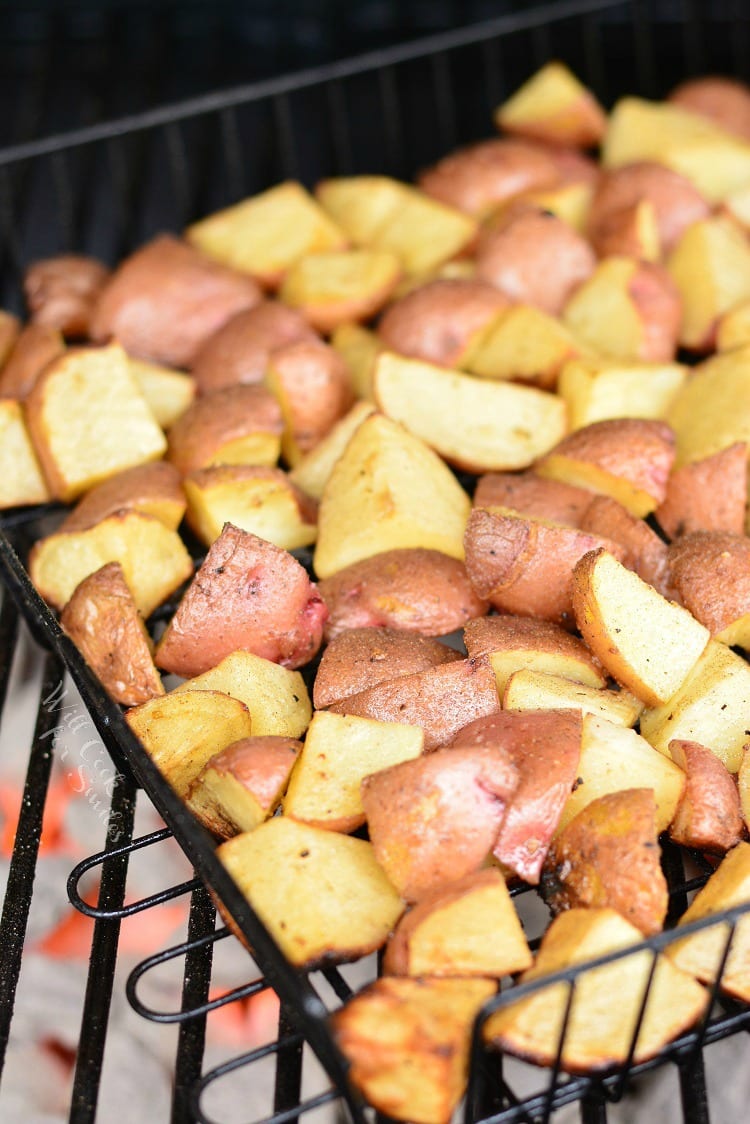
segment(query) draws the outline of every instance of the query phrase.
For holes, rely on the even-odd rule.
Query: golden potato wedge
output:
[[[594,247],[599,253],[612,217],[633,208],[643,201],[650,203],[656,220],[658,244],[666,252],[670,252],[688,227],[694,223],[709,218],[710,206],[690,180],[657,162],[642,159],[608,171],[601,179],[596,189],[588,215],[587,231]]]
[[[576,430],[605,419],[626,418],[665,419],[672,404],[687,378],[687,369],[681,364],[673,363],[619,362],[603,359],[568,358],[559,371],[558,392],[567,404],[570,430]]]
[[[319,712],[314,715],[306,735],[304,747],[294,768],[283,803],[283,814],[324,829],[349,833],[366,823],[360,788],[365,777],[394,765],[417,758],[423,753],[424,732],[418,727],[326,712]]]
[[[405,907],[375,859],[371,843],[301,823],[282,815],[271,818],[251,832],[241,834],[219,846],[218,856],[290,962],[298,967],[358,959],[382,945]]]
[[[338,421],[342,419],[352,405],[353,397],[346,365],[337,352],[320,341],[300,341],[277,349],[271,355],[265,377],[265,384],[278,400],[284,421],[281,449],[287,464],[292,468],[324,438]]]
[[[347,567],[321,582],[318,589],[329,611],[325,636],[331,640],[348,629],[372,626],[392,627],[429,636],[445,635],[459,629],[469,620],[487,612],[487,604],[473,590],[464,564],[438,551],[421,548],[385,551]]]
[[[560,832],[591,802],[605,795],[626,789],[643,788],[653,789],[656,805],[656,829],[659,834],[671,823],[683,792],[686,782],[684,773],[671,759],[654,749],[644,738],[628,728],[615,724],[599,715],[584,715],[577,780],[560,816],[559,827]]]
[[[658,706],[674,696],[694,669],[710,638],[709,632],[688,611],[663,597],[653,588],[606,551],[600,550],[581,558],[573,573],[573,610],[576,623],[588,646],[612,676],[649,706]]]
[[[252,716],[254,736],[277,736],[294,739],[299,738],[307,728],[313,714],[306,686],[300,673],[281,666],[245,650],[239,650],[229,654],[214,667],[177,687],[175,691],[192,690],[218,691],[244,702]]]
[[[475,490],[473,504],[478,508],[505,507],[534,518],[574,526],[579,526],[581,517],[592,501],[591,491],[558,481],[539,476],[532,471],[512,474],[508,473],[486,474],[479,479]]]
[[[82,338],[89,334],[90,318],[101,291],[109,276],[109,270],[100,262],[93,258],[81,255],[65,254],[34,262],[26,270],[23,281],[24,292],[31,319],[34,323],[55,329],[67,337]]]
[[[523,192],[519,197],[535,206],[551,212],[564,221],[578,233],[585,234],[587,217],[595,189],[595,183],[598,178],[598,170],[594,164],[594,173],[591,181],[584,179],[567,182],[563,179],[556,186]]]
[[[227,523],[218,539],[212,544],[204,561],[180,602],[157,647],[156,663],[164,669],[184,677],[194,677],[213,668],[230,653],[243,649],[289,668],[299,667],[312,658],[320,646],[327,610],[305,570],[291,554],[256,536]]]
[[[539,309],[525,305],[514,305],[497,318],[474,349],[466,366],[471,373],[487,378],[515,380],[546,389],[552,389],[557,382],[559,373],[567,361],[581,353],[582,347],[562,323]]]
[[[453,464],[472,472],[525,468],[553,447],[566,431],[565,407],[559,398],[544,391],[506,382],[485,380],[385,352],[378,357],[373,382],[376,401],[386,415],[401,423]]]
[[[129,355],[170,367],[189,368],[201,345],[236,313],[259,304],[262,298],[261,291],[252,279],[217,263],[173,236],[164,234],[147,243],[119,265],[103,288],[90,320],[90,334],[93,341],[101,343],[115,337]]]
[[[380,978],[346,1003],[332,1018],[332,1029],[339,1048],[351,1064],[350,1075],[352,1081],[376,1108],[390,1117],[419,1124],[448,1124],[465,1090],[468,1079],[469,1048],[472,1025],[483,1003],[494,994],[496,983],[490,980],[416,979]]]
[[[191,785],[211,757],[232,743],[252,733],[251,715],[243,702],[215,691],[189,690],[179,693],[173,692],[140,704],[126,713],[126,721],[164,777],[179,796],[185,798]]]
[[[715,338],[715,347],[718,352],[725,352],[750,344],[750,300],[743,300],[719,316],[716,323]]]
[[[13,399],[0,399],[0,510],[21,505],[43,503],[49,500],[51,496],[28,432],[21,404]]]
[[[748,740],[747,716],[750,705],[750,669],[747,662],[722,643],[711,640],[680,688],[661,705],[645,710],[641,717],[641,733],[660,753],[669,754],[669,742],[675,739],[693,740],[711,749],[731,773],[736,773],[741,763],[744,743]]]
[[[579,710],[584,714],[598,715],[617,725],[632,727],[638,719],[644,705],[628,691],[597,688],[559,675],[530,668],[522,668],[508,676],[503,696],[503,710],[529,710],[572,709]]]
[[[513,197],[529,190],[556,187],[562,178],[553,155],[542,146],[525,140],[512,138],[494,138],[459,150],[444,157],[435,165],[421,174],[418,181],[421,189],[428,195],[469,215],[483,218]]]
[[[450,743],[459,729],[478,718],[501,710],[493,672],[486,666],[474,660],[461,660],[444,664],[386,681],[345,698],[330,707],[332,712],[420,726],[425,732],[425,752]]]
[[[664,955],[659,955],[654,970],[655,953],[647,949],[629,954],[625,951],[642,940],[641,932],[612,909],[572,909],[558,916],[544,935],[534,966],[520,978],[523,984],[621,950],[623,955],[606,965],[577,974],[560,1061],[562,1069],[575,1073],[605,1069],[631,1061],[636,1064],[657,1055],[664,1045],[694,1024],[705,1011],[708,994],[690,975],[677,969]],[[485,1023],[484,1033],[486,1041],[537,1065],[555,1066],[570,995],[570,985],[559,981],[496,1011]],[[649,988],[642,1021],[639,1015]]]
[[[662,248],[659,235],[659,227],[655,208],[650,199],[645,198],[629,206],[608,212],[599,222],[596,242],[594,246],[599,257],[604,258],[622,256],[648,262],[659,262],[662,257]]]
[[[195,401],[181,416],[170,430],[167,457],[183,476],[202,468],[218,464],[275,465],[279,457],[284,426],[281,407],[269,390],[259,385],[237,385],[216,391]]]
[[[722,854],[740,842],[743,834],[743,823],[738,788],[732,776],[716,755],[710,750],[696,742],[682,739],[672,739],[668,748],[673,759],[686,774],[686,787],[670,828],[671,838],[682,845],[708,852]]]
[[[239,465],[218,465],[193,472],[184,479],[183,486],[187,502],[187,520],[199,539],[209,546],[219,537],[225,524],[229,523],[269,541],[277,546],[290,551],[309,545],[315,541],[317,505],[301,492],[280,469],[261,466]]]
[[[129,368],[141,392],[159,425],[165,430],[169,429],[193,402],[196,392],[195,380],[189,375],[146,361],[128,357]]]
[[[164,694],[164,686],[153,661],[153,646],[126,582],[120,562],[111,562],[88,576],[77,586],[61,613],[60,624],[114,700],[125,706],[134,706]]]
[[[734,907],[748,905],[750,901],[750,844],[741,842],[729,852],[703,888],[698,893],[678,923],[678,927]],[[706,928],[690,936],[669,945],[664,951],[675,965],[706,983],[712,984],[716,979],[732,930],[726,922]],[[744,913],[738,920],[732,936],[730,950],[720,979],[720,990],[746,1003],[750,1000],[750,916]]]
[[[672,539],[698,531],[721,531],[741,535],[745,528],[745,513],[748,495],[748,443],[738,442],[709,456],[673,469],[667,481],[666,496],[654,514],[664,532]]]
[[[65,343],[59,330],[49,326],[31,323],[24,327],[11,343],[9,353],[0,371],[0,398],[7,398],[23,400],[28,397],[42,371],[53,361],[65,353]]]
[[[619,556],[625,553],[619,544],[576,528],[526,516],[505,508],[474,508],[468,520],[465,538],[466,567],[475,592],[500,612],[539,618],[573,629],[573,567],[589,552],[605,548]]]
[[[700,352],[711,350],[715,344],[717,324],[721,315],[740,302],[750,298],[750,251],[745,234],[728,218],[718,215],[694,223],[685,231],[669,257],[668,270],[681,296],[682,318],[679,339],[681,346]]]
[[[348,369],[352,389],[356,398],[370,402],[374,401],[372,389],[372,377],[377,357],[384,348],[378,335],[374,332],[357,324],[343,324],[331,335],[330,344],[342,357]]]
[[[668,102],[707,118],[728,132],[750,141],[750,89],[742,82],[722,76],[706,76],[684,82],[669,94]]]
[[[0,369],[5,365],[15,345],[21,331],[21,324],[18,317],[5,310],[0,310]]]
[[[496,678],[498,693],[502,697],[510,675],[522,668],[542,671],[597,688],[603,688],[606,682],[601,666],[582,642],[561,627],[549,621],[504,614],[490,617],[486,616],[468,621],[464,628],[464,642],[469,659],[488,656]]]
[[[510,134],[559,145],[585,149],[599,143],[604,136],[606,125],[606,114],[594,96],[562,62],[549,62],[535,73],[506,101],[494,113],[495,122],[499,129]]]
[[[399,424],[379,414],[372,414],[358,427],[342,455],[335,465],[324,491],[319,512],[318,535],[314,559],[315,570],[320,578],[326,578],[362,559],[387,550],[414,547],[434,549],[462,561],[464,555],[463,536],[471,501],[441,459],[423,442]]]
[[[265,287],[275,288],[282,282],[290,267],[308,254],[345,249],[347,237],[299,182],[287,181],[213,214],[191,225],[185,233],[188,241],[207,256],[254,278]]]
[[[279,292],[280,300],[289,306],[299,310],[308,322],[321,333],[329,333],[343,323],[370,319],[386,304],[393,292],[401,275],[401,264],[395,253],[372,250],[340,250],[321,253],[312,253],[295,262],[288,271]]]
[[[59,531],[83,531],[120,511],[134,510],[154,517],[171,530],[176,531],[184,515],[186,503],[178,472],[173,466],[163,461],[156,461],[121,471],[87,491],[61,523]]]
[[[669,426],[663,422],[637,418],[614,418],[590,424],[568,435],[534,467],[540,475],[613,497],[635,516],[644,517],[654,510],[665,497],[667,480],[675,459],[675,437]]]
[[[696,367],[671,406],[666,420],[674,430],[676,441],[676,467],[706,458],[738,442],[750,444],[750,345],[712,357]]]
[[[668,905],[668,888],[660,863],[660,854],[655,823],[656,806],[653,789],[648,788],[632,788],[609,793],[587,804],[560,832],[547,855],[541,881],[542,894],[553,915],[574,908],[613,908],[646,936],[662,931]]]
[[[436,977],[500,977],[529,968],[532,956],[502,874],[496,869],[484,869],[423,897],[401,918],[387,945],[383,963],[383,973],[387,976]]]
[[[374,855],[401,896],[409,901],[417,901],[427,893],[479,870],[494,847],[509,802],[518,784],[518,772],[505,751],[494,746],[466,746],[440,750],[381,770],[366,777],[361,783],[361,795]]]
[[[72,349],[46,367],[27,399],[26,417],[30,433],[50,487],[56,497],[68,502],[101,481],[126,468],[161,458],[166,449],[165,438],[130,372],[127,357],[119,344],[102,348]]]
[[[62,609],[82,580],[109,562],[120,562],[127,583],[139,612],[145,618],[193,574],[193,563],[178,534],[152,516],[136,511],[119,511],[105,518],[94,526],[80,531],[58,531],[38,541],[29,555],[29,573],[40,594],[56,609]]]
[[[703,624],[708,628],[712,636],[726,644],[747,649],[750,645],[750,540],[745,536],[716,531],[699,531],[683,536],[669,546],[669,565],[670,579],[677,593],[679,601]]]
[[[361,423],[376,410],[371,402],[358,401],[350,409],[309,452],[300,459],[289,474],[289,479],[307,495],[316,500],[320,500],[335,465],[343,453],[351,438]]]
[[[230,838],[238,833],[252,831],[275,811],[280,802],[302,743],[288,737],[268,735],[242,738],[211,757],[190,786],[186,799],[187,805],[209,831],[223,839]]]
[[[601,495],[594,497],[582,517],[580,523],[581,530],[591,532],[619,543],[626,550],[622,562],[664,596],[670,598],[674,597],[669,571],[667,546],[645,521],[634,516],[615,500],[608,496]]]
[[[378,246],[377,233],[400,208],[410,189],[407,185],[386,176],[366,176],[339,177],[323,180],[316,186],[315,195],[319,203],[355,246]]]

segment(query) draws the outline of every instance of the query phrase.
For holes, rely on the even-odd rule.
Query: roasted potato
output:
[[[502,696],[510,675],[524,667],[559,675],[595,688],[604,687],[606,681],[599,663],[582,642],[561,627],[545,620],[503,614],[476,618],[467,622],[464,629],[464,642],[469,658],[489,657],[496,678],[498,693]]]
[[[743,835],[743,825],[738,788],[731,774],[712,751],[694,741],[673,738],[668,745],[673,759],[686,774],[686,786],[670,828],[671,838],[677,843],[706,852],[723,854],[739,843]]]
[[[379,336],[373,331],[358,324],[344,324],[335,330],[330,339],[330,344],[343,358],[348,370],[351,384],[355,397],[369,403],[373,402],[372,377],[377,357],[384,348]]]
[[[24,292],[31,319],[35,323],[57,330],[66,337],[79,338],[88,336],[91,316],[101,291],[109,276],[109,270],[100,262],[90,257],[68,254],[34,262],[25,272],[23,282]]]
[[[724,354],[715,355],[694,368],[690,377],[676,397],[666,419],[674,431],[676,439],[676,467],[706,458],[739,442],[750,443],[750,345]]]
[[[576,430],[603,420],[619,418],[664,420],[687,378],[687,368],[677,363],[631,362],[570,357],[566,360],[559,373],[557,390],[567,405],[570,430]]]
[[[478,480],[474,495],[473,505],[480,508],[505,507],[533,518],[578,527],[583,514],[592,501],[591,491],[560,481],[541,477],[532,471],[519,473],[492,473],[484,475]]]
[[[656,221],[659,249],[669,254],[689,226],[710,216],[710,206],[693,184],[685,177],[658,163],[644,160],[630,163],[609,171],[601,178],[593,197],[587,220],[587,233],[595,249],[599,252],[606,248],[604,241],[611,219],[644,201],[651,204]]]
[[[550,62],[541,68],[495,111],[494,117],[497,125],[504,132],[553,144],[585,149],[599,143],[604,135],[607,117],[593,94],[583,86],[568,68],[560,62]]]
[[[729,218],[717,214],[695,223],[686,229],[668,259],[667,267],[680,296],[682,311],[679,341],[682,346],[697,352],[713,350],[718,323],[722,315],[736,305],[750,297],[750,250],[745,233]]]
[[[338,326],[345,323],[369,320],[386,304],[394,291],[401,275],[401,263],[395,253],[372,250],[347,250],[311,254],[295,262],[287,273],[279,293],[280,299],[288,306],[298,309],[310,325],[322,333],[330,333]]]
[[[46,502],[51,496],[28,432],[21,403],[12,399],[0,399],[0,510],[12,507]]]
[[[428,195],[470,215],[482,218],[514,196],[533,189],[554,187],[559,183],[561,177],[554,158],[541,146],[522,140],[508,138],[487,140],[448,155],[419,176],[419,185]]]
[[[7,361],[18,338],[21,331],[21,324],[19,318],[5,310],[0,310],[0,370],[4,366]]]
[[[351,408],[313,448],[299,460],[289,474],[289,479],[308,496],[318,501],[322,498],[326,485],[336,463],[343,454],[351,438],[363,421],[375,411],[374,405],[369,402],[358,401]]]
[[[51,362],[64,354],[66,346],[59,330],[48,325],[31,323],[23,328],[13,340],[9,354],[0,371],[0,398],[24,400],[28,397],[41,373]]]
[[[165,430],[169,429],[187,409],[192,403],[196,394],[195,381],[190,375],[142,360],[129,357],[128,362],[129,368],[141,392],[159,425]]]
[[[668,556],[670,580],[681,602],[693,616],[708,628],[712,636],[729,645],[750,648],[750,540],[746,536],[717,531],[699,531],[682,537],[669,546]]]
[[[282,452],[287,464],[293,467],[325,437],[339,420],[343,418],[353,403],[353,395],[346,366],[337,352],[320,341],[298,341],[275,350],[270,357],[264,382],[278,400],[284,420],[284,431],[282,437]]]
[[[581,354],[583,349],[562,322],[534,307],[526,305],[513,305],[496,319],[472,351],[467,366],[471,373],[493,379],[504,379],[531,384],[542,389],[553,389],[557,382],[560,371],[569,360]]]
[[[183,486],[187,502],[187,520],[199,539],[209,546],[219,537],[225,524],[230,523],[289,551],[310,545],[316,538],[317,504],[298,489],[282,470],[263,466],[238,465],[217,465],[190,473],[184,480]]]
[[[226,388],[197,399],[170,429],[167,457],[182,476],[214,464],[246,464],[275,465],[279,457],[284,426],[281,407],[269,390],[259,385],[239,385]]]
[[[669,96],[668,102],[708,119],[727,131],[750,142],[750,88],[742,82],[721,76],[709,76],[690,80],[678,86]]]
[[[59,531],[83,531],[120,511],[133,510],[155,517],[167,527],[176,532],[185,512],[186,502],[180,483],[179,475],[173,466],[163,461],[157,461],[123,470],[87,491],[60,525]]]
[[[643,704],[628,691],[598,688],[558,675],[526,668],[522,668],[510,674],[503,693],[503,710],[547,710],[568,709],[579,710],[584,714],[597,715],[616,725],[632,727],[644,709]]]
[[[646,198],[628,207],[608,213],[599,226],[596,248],[599,257],[604,258],[622,256],[648,262],[658,262],[663,257],[655,208],[652,202]]]
[[[709,456],[673,469],[667,481],[665,498],[654,513],[661,528],[672,539],[698,531],[715,531],[741,535],[745,528],[745,514],[748,496],[748,445],[744,442],[737,442]]]
[[[634,516],[620,503],[608,496],[601,495],[594,497],[580,520],[581,529],[618,543],[626,551],[621,561],[666,598],[674,598],[674,592],[669,569],[669,554],[667,546],[645,521]]]

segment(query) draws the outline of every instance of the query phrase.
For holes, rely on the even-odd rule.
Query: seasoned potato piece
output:
[[[495,111],[494,117],[498,128],[508,133],[563,146],[587,148],[599,143],[605,134],[606,116],[593,94],[581,84],[572,72],[561,62],[550,62],[541,68]]]
[[[464,629],[464,641],[469,658],[489,657],[497,682],[498,693],[502,696],[510,675],[524,667],[559,675],[594,688],[604,687],[606,682],[600,665],[580,640],[552,622],[506,614],[469,620]]]
[[[392,627],[431,636],[444,635],[462,627],[467,621],[486,612],[488,606],[473,590],[463,563],[438,551],[421,548],[384,551],[347,567],[321,582],[319,588],[330,614],[326,627],[326,638],[332,639],[348,629],[375,626]]]
[[[750,443],[750,345],[725,354],[716,355],[696,367],[671,407],[667,419],[674,431],[676,439],[676,466],[680,467],[688,463],[706,458],[738,442]]]
[[[277,301],[267,300],[235,315],[206,340],[195,356],[191,370],[200,393],[206,394],[238,384],[262,383],[271,354],[278,348],[303,340],[314,340],[318,337],[299,312]]]
[[[204,561],[182,599],[157,648],[156,660],[160,667],[184,677],[194,677],[214,667],[227,655],[241,648],[293,669],[312,659],[320,646],[327,610],[304,569],[289,553],[256,536],[227,523],[218,539],[212,544]]]
[[[80,255],[67,254],[35,262],[26,270],[23,281],[24,293],[32,322],[55,329],[67,337],[80,338],[88,335],[91,315],[100,293],[109,276],[109,270],[96,259]]]
[[[401,274],[401,263],[394,253],[370,250],[349,250],[311,254],[299,260],[290,267],[278,295],[286,305],[298,309],[312,326],[323,333],[329,333],[343,323],[370,319],[385,305],[396,287]]]
[[[158,423],[164,430],[169,429],[193,402],[196,392],[195,382],[191,376],[162,366],[137,359],[129,358],[129,368],[141,392]]]
[[[315,193],[319,203],[356,246],[377,246],[377,233],[399,210],[410,189],[408,185],[386,176],[367,176],[339,177],[323,180],[317,185]]]
[[[503,709],[508,710],[523,710],[578,709],[584,714],[598,715],[616,725],[633,727],[643,709],[643,704],[628,691],[603,689],[576,682],[568,678],[523,667],[509,676],[503,695]]]
[[[18,338],[21,331],[21,324],[17,317],[5,310],[0,309],[0,369],[4,366],[7,361]]]
[[[296,488],[287,475],[279,469],[261,466],[239,465],[218,465],[194,472],[185,478],[183,485],[188,505],[187,520],[197,535],[209,547],[219,536],[225,524],[230,523],[289,551],[312,544],[316,536],[317,505]]]
[[[326,485],[336,463],[342,455],[351,438],[361,423],[375,411],[375,407],[369,402],[360,401],[355,403],[351,408],[308,453],[299,460],[289,475],[289,479],[307,495],[316,500],[321,500]]]
[[[560,481],[541,477],[530,471],[521,473],[493,473],[482,476],[479,480],[474,495],[474,506],[480,508],[505,507],[534,518],[578,527],[583,514],[592,501],[591,491]]]
[[[737,779],[742,815],[746,828],[750,829],[750,743],[743,746],[741,762],[737,775]]]
[[[499,977],[528,968],[533,959],[502,874],[496,869],[483,869],[426,895],[402,917],[388,943],[383,962],[383,971],[386,976],[439,977]]]
[[[21,505],[42,503],[52,498],[43,475],[26,426],[21,405],[17,400],[0,400],[0,510]]]
[[[440,750],[384,769],[365,778],[361,787],[362,800],[375,856],[402,897],[414,902],[431,891],[479,870],[494,847],[508,803],[518,784],[518,773],[506,752],[494,746],[469,746]]]
[[[111,562],[88,576],[77,586],[61,614],[60,623],[113,699],[120,704],[132,707],[164,693],[163,683],[153,661],[152,644],[126,582],[120,562]]]
[[[330,708],[334,712],[420,726],[425,732],[425,752],[450,743],[460,729],[477,718],[496,713],[501,709],[493,673],[489,668],[474,660],[460,660],[433,667],[383,682],[339,701]]]
[[[651,204],[656,219],[658,243],[666,253],[671,251],[689,226],[708,217],[710,213],[709,204],[689,180],[659,163],[642,160],[611,170],[601,178],[594,195],[588,215],[587,230],[594,248],[600,251],[610,218],[645,201]]]
[[[269,390],[259,385],[238,385],[219,390],[195,401],[170,429],[168,458],[182,476],[214,464],[246,464],[275,465],[280,454],[283,423],[281,407]]]
[[[332,1018],[333,1033],[341,1051],[351,1064],[350,1079],[376,1108],[390,1117],[420,1124],[448,1124],[467,1084],[471,1027],[482,1005],[494,994],[496,983],[490,980],[416,979],[380,978],[346,1003]]]
[[[591,174],[585,173],[579,181],[573,178],[567,183],[564,177],[557,185],[544,189],[537,189],[522,193],[519,197],[535,206],[551,212],[564,221],[573,229],[581,234],[585,233],[587,216],[599,174],[597,165],[591,162]],[[578,155],[569,150],[559,149],[560,154],[571,155]]]
[[[275,816],[254,830],[223,843],[216,853],[286,956],[297,967],[358,959],[381,946],[403,911],[403,904],[376,861],[370,843],[303,824],[284,816]]]
[[[750,140],[750,90],[746,84],[723,76],[707,76],[687,81],[678,86],[669,96],[668,101],[714,122],[726,131],[746,140]]]
[[[470,372],[486,378],[507,379],[530,383],[544,389],[552,389],[564,364],[581,353],[582,348],[563,324],[539,309],[523,305],[515,305],[500,315],[478,343],[466,365]]]
[[[683,795],[670,828],[670,835],[676,842],[688,847],[721,854],[735,846],[743,836],[743,825],[738,788],[731,774],[712,751],[694,741],[673,738],[668,745],[673,760],[684,770],[687,779]]]
[[[348,369],[351,385],[356,398],[373,402],[372,377],[377,357],[384,348],[378,335],[374,332],[357,324],[343,324],[334,331],[330,341],[331,346],[341,355]]]
[[[653,789],[633,788],[606,794],[586,805],[557,836],[547,856],[541,884],[542,893],[553,914],[576,908],[610,908],[615,910],[645,935],[651,935],[662,930],[668,906],[668,888],[660,863],[660,854],[655,823],[655,802]]]
[[[658,262],[662,256],[656,213],[653,203],[647,198],[630,206],[610,212],[600,221],[595,248],[599,257],[623,256],[649,262]]]
[[[63,521],[58,530],[65,531],[78,531],[85,530],[120,511],[135,510],[159,519],[166,527],[176,531],[185,512],[186,502],[180,483],[179,475],[172,465],[162,461],[157,461],[124,470],[97,485],[85,494]]]
[[[266,384],[279,402],[284,420],[284,430],[281,449],[284,457],[289,466],[294,466],[324,438],[352,405],[353,397],[346,365],[336,351],[319,341],[300,341],[278,349],[271,355],[265,377]]]
[[[699,531],[682,537],[669,547],[669,562],[670,578],[681,602],[717,639],[729,645],[750,648],[750,540],[746,536],[714,531]]]
[[[322,709],[385,681],[420,672],[439,665],[461,659],[460,653],[434,639],[399,629],[376,627],[355,627],[347,629],[331,640],[325,649],[316,674],[313,693],[315,708]]]
[[[260,290],[254,281],[211,260],[171,235],[161,235],[139,249],[118,266],[104,287],[91,317],[89,334],[96,343],[115,337],[130,355],[172,367],[189,368],[201,345],[235,314],[259,303],[262,298]]]
[[[41,373],[51,362],[64,354],[66,348],[59,329],[45,325],[30,323],[24,327],[12,342],[10,352],[0,372],[0,398],[27,399]]]
[[[629,513],[620,503],[608,496],[595,496],[581,519],[580,525],[581,529],[617,542],[624,548],[625,554],[622,560],[627,567],[632,570],[664,596],[670,598],[674,596],[669,573],[667,544],[642,520]]]
[[[244,831],[252,831],[274,812],[280,801],[302,744],[292,738],[268,735],[242,738],[211,757],[191,785],[187,795],[187,804],[208,830],[225,839]]]
[[[419,177],[419,186],[429,195],[468,214],[482,218],[514,196],[531,189],[555,187],[561,178],[553,156],[541,146],[522,140],[506,138],[495,138],[459,150],[443,158]]]
[[[748,495],[748,445],[744,442],[738,442],[712,455],[674,469],[667,480],[666,497],[654,513],[661,527],[671,539],[698,531],[713,531],[741,535],[745,529],[745,513]]]
[[[567,404],[570,430],[576,430],[605,419],[626,418],[664,419],[687,377],[687,370],[682,364],[672,363],[620,362],[606,359],[598,360],[572,357],[568,359],[559,371],[558,392]]]
[[[682,305],[682,317],[679,340],[682,346],[698,352],[710,351],[715,345],[717,325],[721,315],[740,302],[750,298],[750,251],[746,236],[731,219],[719,215],[709,217],[690,226],[684,233],[675,247],[668,261],[669,272],[679,292]]]

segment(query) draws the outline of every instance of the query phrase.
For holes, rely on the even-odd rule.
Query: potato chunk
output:
[[[301,311],[307,321],[320,332],[329,333],[342,323],[370,319],[386,304],[401,276],[401,265],[395,254],[370,250],[349,250],[310,254],[294,263],[288,271],[280,291],[280,299],[286,304]]]
[[[180,417],[170,430],[168,459],[183,476],[200,469],[219,464],[275,465],[280,455],[283,424],[281,407],[268,389],[258,385],[238,385],[225,388],[197,399]]]
[[[670,836],[684,846],[721,854],[738,844],[743,834],[743,824],[738,787],[731,775],[716,755],[704,746],[689,740],[673,739],[669,744],[669,750],[673,759],[685,772],[688,781],[670,829]]]
[[[24,292],[32,321],[59,331],[67,337],[80,338],[88,335],[91,315],[99,295],[109,276],[109,270],[95,259],[81,255],[65,254],[34,262],[26,271],[24,278]]]
[[[496,125],[503,131],[524,137],[559,145],[586,148],[599,143],[604,135],[606,124],[605,113],[591,92],[585,88],[564,64],[551,61],[535,73],[505,102],[495,112]]]
[[[681,538],[669,547],[670,577],[679,599],[698,621],[704,624],[715,638],[729,645],[750,648],[750,540],[745,536],[716,531],[699,531]]]
[[[682,320],[680,332],[680,343],[691,350],[708,351],[714,346],[719,317],[750,296],[750,248],[745,235],[730,218],[713,216],[693,224],[686,230],[669,258],[668,268],[680,294],[682,305]]]
[[[51,498],[29,435],[20,402],[11,399],[0,400],[0,510],[21,505],[43,503]]]
[[[262,735],[242,738],[211,757],[191,785],[187,797],[187,804],[208,830],[225,839],[239,833],[253,830],[274,812],[280,801],[302,744],[289,737]]]
[[[656,519],[667,535],[672,539],[697,531],[723,531],[739,535],[744,532],[748,490],[748,445],[744,442],[738,442],[709,456],[674,469],[668,479],[665,499],[655,512]]]
[[[464,630],[464,642],[470,659],[488,655],[496,678],[498,691],[501,696],[511,675],[521,668],[529,668],[554,674],[597,688],[605,687],[605,679],[600,665],[581,641],[571,636],[567,631],[551,622],[505,614],[496,616],[475,618],[467,623]]]
[[[350,440],[363,421],[373,413],[376,408],[370,402],[358,401],[350,409],[317,443],[314,447],[299,460],[289,474],[289,479],[307,495],[318,501],[322,498],[326,485],[335,465],[343,454]]]
[[[643,704],[628,691],[597,688],[554,674],[523,668],[510,675],[503,693],[503,710],[527,710],[576,709],[585,714],[597,715],[616,725],[632,727],[638,719],[643,709]]]
[[[198,536],[208,547],[219,537],[225,524],[229,523],[268,541],[281,548],[291,551],[312,544],[316,536],[317,505],[299,491],[284,472],[279,469],[263,466],[239,465],[216,465],[195,471],[185,478],[183,486],[188,503],[187,519]]]
[[[60,525],[59,531],[83,531],[118,513],[127,510],[134,510],[156,518],[171,530],[176,532],[185,512],[186,504],[178,473],[171,464],[159,461],[123,470],[87,491]]]
[[[560,372],[558,391],[567,404],[571,431],[597,422],[614,418],[646,418],[654,420],[663,420],[687,377],[686,368],[676,363],[617,362],[613,360],[568,359]]]

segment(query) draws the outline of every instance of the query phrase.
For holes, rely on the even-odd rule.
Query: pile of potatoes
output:
[[[303,969],[384,951],[381,976],[330,1017],[354,1084],[379,1111],[420,1124],[446,1124],[465,1089],[470,1036],[480,1010],[485,1043],[542,1065],[560,1065],[585,1073],[652,1057],[707,1012],[711,987],[750,1003],[750,917],[710,926],[711,914],[750,903],[750,665],[750,575],[747,498],[750,391],[750,89],[722,78],[688,82],[660,104],[624,97],[609,115],[562,64],[548,64],[495,112],[498,136],[446,156],[411,185],[375,175],[325,180],[313,193],[287,182],[147,244],[112,270],[80,256],[36,262],[25,276],[30,322],[0,318],[0,506],[74,502],[57,530],[33,546],[29,573],[166,778],[220,843],[218,854],[291,963]],[[669,905],[658,840],[666,834],[716,867],[679,922],[691,928],[658,953],[636,946],[663,928]],[[536,886],[553,917],[534,955],[508,888]],[[562,972],[612,953],[612,963],[580,974],[573,1000]],[[497,998],[500,982],[522,973],[523,998]],[[167,625],[147,618],[170,597],[179,601]],[[178,528],[208,551],[197,569]],[[311,547],[315,580],[292,552]],[[162,672],[182,680],[167,691]]]

